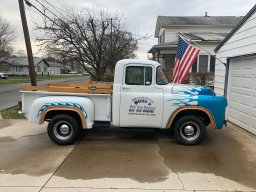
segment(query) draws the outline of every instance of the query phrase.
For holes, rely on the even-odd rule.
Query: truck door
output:
[[[130,64],[125,66],[123,77],[123,83],[121,87],[121,92],[120,115],[120,127],[145,127],[160,128],[162,123],[163,107],[163,90],[155,87],[155,72],[155,68],[150,65],[142,65]]]

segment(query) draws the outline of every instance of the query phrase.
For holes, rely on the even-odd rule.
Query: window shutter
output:
[[[216,61],[215,57],[211,55],[210,62],[210,72],[215,72],[215,61]]]
[[[197,72],[197,58],[192,66],[192,72]]]

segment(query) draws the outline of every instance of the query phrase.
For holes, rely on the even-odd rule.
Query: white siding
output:
[[[206,32],[213,33],[229,33],[232,29],[234,27],[229,27],[223,26],[219,27],[215,26],[175,26],[171,28],[166,28],[165,33],[165,43],[170,42],[177,41],[177,32],[186,33],[192,32],[197,33],[195,32],[201,33],[199,32],[208,33]]]
[[[44,61],[43,60],[41,61],[37,64],[35,66],[35,70],[38,75],[41,75],[43,72],[43,74],[47,74],[47,72],[45,72],[44,67],[47,67],[48,69],[48,67]],[[39,66],[40,70],[38,72],[38,68]]]
[[[202,42],[199,43],[198,41],[198,44],[202,47],[204,48],[202,50],[201,48],[200,54],[209,54],[205,51],[211,52],[209,53],[215,54],[214,51],[214,50],[218,44],[218,43],[214,42],[210,42],[206,43]],[[203,50],[204,49],[206,50]]]
[[[243,25],[220,49],[216,54],[218,58],[219,58],[225,63],[227,62],[227,58],[236,56],[249,54],[256,53],[256,13],[254,13]],[[219,95],[223,95],[224,93],[225,70],[225,68],[222,63],[221,63],[217,60],[216,59],[215,72],[215,85],[214,83],[216,93]]]
[[[48,73],[51,75],[56,75],[61,74],[61,71],[59,67],[49,67],[48,69]]]
[[[11,66],[11,71],[7,74],[16,75],[28,75],[29,74],[28,69],[28,67],[26,66],[13,65],[15,66]]]

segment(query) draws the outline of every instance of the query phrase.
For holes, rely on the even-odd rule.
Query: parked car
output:
[[[78,74],[78,72],[76,71],[70,71],[69,74]]]
[[[0,79],[7,79],[8,77],[9,76],[5,73],[0,72]]]
[[[87,72],[83,72],[82,75],[85,76],[89,76],[91,75]]]
[[[48,135],[55,143],[64,145],[73,143],[79,136],[82,129],[89,129],[101,126],[119,126],[117,127],[172,129],[177,142],[184,145],[195,145],[200,143],[205,136],[206,130],[206,126],[211,125],[211,127],[221,129],[225,121],[225,111],[227,104],[226,98],[221,96],[216,96],[213,90],[207,87],[185,85],[169,83],[161,69],[161,65],[157,62],[146,60],[135,60],[130,59],[118,61],[115,68],[114,83],[109,83],[97,82],[91,81],[75,84],[52,83],[47,86],[24,86],[21,88],[22,98],[22,111],[31,123],[41,124],[45,121],[49,122],[48,127]]]

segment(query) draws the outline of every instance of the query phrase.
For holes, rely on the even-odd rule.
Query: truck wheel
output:
[[[190,115],[182,117],[176,121],[174,128],[174,135],[176,140],[179,144],[188,145],[196,145],[198,144],[204,139],[206,131],[205,125],[201,119],[195,116],[188,116]]]
[[[52,141],[60,145],[67,145],[71,144],[76,141],[78,137],[80,132],[80,128],[77,122],[72,116],[68,115],[56,115],[56,116],[52,118],[48,125],[47,132],[48,130],[48,134]]]

